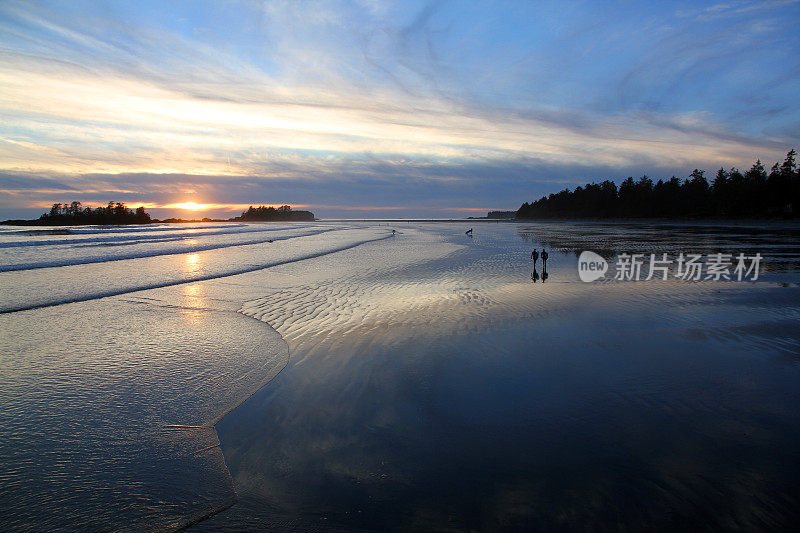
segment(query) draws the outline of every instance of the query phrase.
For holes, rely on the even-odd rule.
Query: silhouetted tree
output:
[[[720,167],[710,186],[702,170],[696,169],[684,180],[673,177],[666,181],[659,179],[655,184],[647,175],[635,180],[631,177],[626,178],[618,187],[608,179],[600,185],[592,183],[545,196],[532,203],[525,202],[516,213],[517,218],[547,218],[666,217],[763,217],[768,216],[797,217],[800,204],[800,173],[796,161],[796,151],[791,149],[782,163],[775,163],[768,175],[760,159],[744,174],[734,167],[727,171]]]
[[[41,215],[36,223],[50,225],[121,224],[145,224],[151,221],[150,215],[145,212],[144,207],[139,207],[134,211],[125,207],[124,203],[109,202],[106,207],[100,207],[93,209],[89,207],[83,208],[80,202],[74,201],[69,204],[63,204],[59,203],[53,204],[49,212]]]
[[[312,212],[306,211],[293,211],[289,205],[283,205],[276,209],[275,207],[261,205],[255,209],[252,205],[238,217],[233,220],[242,221],[313,221],[315,218]]]

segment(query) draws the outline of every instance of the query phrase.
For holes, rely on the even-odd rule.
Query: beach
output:
[[[192,524],[195,530],[552,529],[582,524],[593,529],[692,528],[780,530],[800,521],[800,459],[794,446],[800,436],[800,338],[796,326],[800,305],[800,249],[796,224],[540,223],[342,221],[295,224],[228,224],[83,229],[64,235],[5,228],[0,236],[2,403],[0,434],[1,527],[6,530],[75,529],[172,529]],[[760,254],[764,258],[757,280],[601,279],[586,284],[578,276],[578,256],[591,249],[613,264],[623,254]],[[534,271],[532,249],[549,251],[545,280],[540,258]]]

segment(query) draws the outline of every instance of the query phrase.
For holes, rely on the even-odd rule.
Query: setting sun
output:
[[[209,208],[211,204],[200,204],[192,202],[186,202],[182,203],[178,203],[167,206],[167,207],[176,208],[195,211],[198,210],[203,210]]]

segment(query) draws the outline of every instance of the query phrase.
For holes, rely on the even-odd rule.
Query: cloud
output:
[[[681,17],[694,18],[698,20],[705,21],[747,14],[759,11],[781,9],[799,4],[799,0],[770,0],[762,1],[736,0],[736,1],[716,3],[708,6],[703,6],[688,10],[680,10],[676,11],[676,16]]]
[[[457,108],[446,102],[428,99],[418,100],[387,94],[384,98],[396,105],[383,108],[340,94],[336,105],[324,106],[326,95],[299,88],[313,104],[289,100],[278,95],[262,98],[261,102],[238,102],[231,98],[193,98],[134,79],[88,76],[61,72],[55,79],[40,66],[29,64],[25,77],[20,76],[12,61],[0,61],[0,81],[5,88],[0,107],[16,118],[13,137],[7,131],[1,143],[4,170],[25,170],[91,172],[140,172],[174,173],[189,170],[198,174],[224,173],[242,175],[279,171],[284,159],[305,159],[310,166],[331,159],[367,157],[377,154],[390,160],[402,157],[480,160],[508,160],[533,156],[557,162],[572,158],[590,144],[597,163],[613,164],[625,159],[625,152],[640,152],[657,159],[666,144],[678,149],[686,159],[707,160],[738,146],[758,144],[777,148],[772,144],[744,136],[715,133],[708,119],[703,127],[691,128],[686,120],[682,128],[662,128],[678,122],[672,117],[625,115],[598,117],[585,112],[577,122],[574,116],[543,112],[522,114],[500,109]]]
[[[780,43],[798,40],[786,19],[775,22],[776,14],[795,4],[767,2],[743,15],[744,5],[704,6],[697,12],[674,14],[667,5],[646,13],[629,6],[566,12],[555,4],[482,6],[447,3],[336,2],[312,7],[302,2],[242,2],[168,6],[167,16],[146,6],[7,2],[0,5],[0,113],[7,119],[0,126],[0,169],[16,179],[58,176],[63,188],[47,186],[43,191],[130,191],[143,202],[162,190],[184,195],[218,194],[191,201],[237,205],[238,187],[253,187],[255,193],[279,182],[286,200],[305,203],[309,185],[338,194],[339,199],[318,205],[390,205],[383,193],[399,194],[396,206],[426,194],[441,194],[468,207],[467,194],[483,193],[498,209],[532,186],[534,190],[609,175],[658,171],[671,175],[689,167],[747,166],[755,158],[778,160],[797,140],[798,115],[792,102],[800,77],[797,59],[780,56]],[[702,25],[697,19],[705,13],[726,13],[724,22]],[[151,201],[163,205],[191,200],[183,197]]]

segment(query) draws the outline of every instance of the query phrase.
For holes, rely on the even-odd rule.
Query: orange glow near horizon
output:
[[[190,201],[165,204],[150,202],[134,201],[136,202],[123,202],[128,209],[135,209],[141,206],[148,210],[178,209],[188,211],[210,211],[208,210],[235,212],[243,211],[250,207],[264,206],[277,208],[283,205],[289,205],[293,209],[333,209],[345,211],[370,211],[374,212],[389,211],[398,211],[414,209],[416,206],[394,206],[360,205],[353,206],[321,204],[307,204],[271,203],[256,202],[248,204],[230,203],[199,203]],[[508,210],[503,208],[473,207],[438,207],[437,211],[460,212],[483,212]],[[30,202],[27,207],[48,209],[52,206],[52,202],[39,202]],[[81,204],[83,208],[89,207],[93,208],[106,206],[106,203],[89,202]]]
[[[262,205],[269,207],[279,207],[283,205],[290,205],[293,209],[313,207],[307,204],[269,203],[258,202],[249,204],[243,204],[227,203],[223,204],[211,203],[206,204],[193,202],[187,202],[164,204],[136,201],[138,202],[123,202],[127,208],[134,209],[141,206],[147,209],[173,209],[196,210],[208,210],[213,209],[231,211],[239,211],[244,210],[251,206],[256,207]],[[30,203],[25,207],[48,209],[53,205],[53,202],[44,202],[39,201]],[[82,208],[90,207],[92,208],[101,207],[105,207],[108,203],[100,202],[81,202]]]
[[[161,205],[151,205],[155,209],[180,209],[192,211],[213,210],[236,211],[246,210],[249,207],[256,207],[262,205],[269,207],[279,207],[283,205],[290,205],[293,209],[298,208],[305,208],[310,206],[303,204],[269,203],[264,203],[258,202],[250,204],[228,204],[206,203],[184,202]]]
[[[164,207],[169,208],[175,208],[194,211],[205,210],[212,206],[212,204],[201,204],[193,202],[185,202],[181,203],[177,203],[164,206]]]

